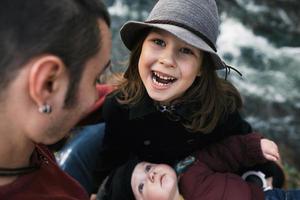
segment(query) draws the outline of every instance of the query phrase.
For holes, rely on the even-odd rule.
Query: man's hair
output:
[[[77,89],[81,78],[84,66],[88,59],[95,55],[101,47],[100,31],[98,26],[97,19],[101,18],[110,26],[110,20],[108,12],[105,6],[101,0],[56,0],[52,1],[38,0],[2,0],[0,8],[0,89],[4,90],[15,77],[22,66],[35,57],[46,54],[51,54],[59,57],[66,65],[70,80],[67,93],[65,99],[65,106],[68,107],[72,106],[76,100]]]

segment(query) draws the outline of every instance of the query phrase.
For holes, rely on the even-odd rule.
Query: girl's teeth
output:
[[[161,83],[156,80],[154,76],[152,79],[154,83],[160,86],[165,86],[169,84],[167,84]]]
[[[173,80],[176,78],[164,76],[160,74],[159,74],[156,72],[154,72],[155,76],[156,76],[162,79],[167,80]]]

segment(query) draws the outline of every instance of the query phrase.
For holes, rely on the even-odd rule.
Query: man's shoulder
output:
[[[12,199],[10,200],[18,199],[27,200],[31,199],[48,200],[55,200],[62,199],[62,195],[66,200],[70,199],[83,200],[87,200],[89,199],[87,194],[77,181],[76,181],[70,176],[61,170],[56,163],[53,153],[49,150],[47,146],[38,144],[36,147],[35,153],[37,153],[33,155],[33,162],[37,163],[39,167],[34,171],[28,174],[21,176],[11,184],[4,186],[0,186],[0,199]]]

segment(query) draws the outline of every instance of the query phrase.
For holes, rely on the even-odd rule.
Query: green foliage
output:
[[[283,166],[287,177],[286,188],[289,189],[299,189],[300,187],[300,174],[299,170],[298,170],[294,167],[286,163],[285,162]]]

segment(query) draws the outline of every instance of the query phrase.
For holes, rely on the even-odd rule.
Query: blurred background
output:
[[[267,137],[271,138],[279,145],[284,166],[285,171],[288,176],[288,188],[300,188],[300,159],[298,159],[300,154],[300,0],[217,0],[221,20],[220,35],[217,43],[219,55],[229,64],[237,68],[244,75],[241,77],[232,70],[230,79],[233,83],[240,91],[245,103],[243,114],[247,121],[252,125],[254,129],[262,133]],[[144,20],[157,0],[105,0],[112,18],[113,42],[113,67],[115,71],[123,71],[125,66],[121,64],[128,59],[128,52],[120,41],[119,30],[123,23],[128,20]]]

